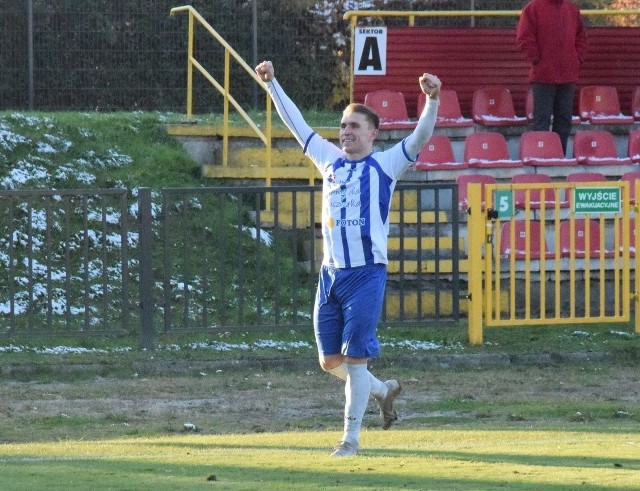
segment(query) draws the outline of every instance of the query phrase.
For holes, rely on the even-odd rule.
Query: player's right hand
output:
[[[271,61],[264,61],[257,65],[255,69],[256,73],[260,78],[264,82],[268,82],[274,78],[274,69]]]

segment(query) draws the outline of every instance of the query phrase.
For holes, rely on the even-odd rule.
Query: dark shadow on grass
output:
[[[597,457],[577,455],[569,456],[552,456],[525,454],[488,453],[451,451],[429,450],[366,447],[361,449],[360,455],[367,457],[417,457],[491,464],[502,463],[529,466],[579,468],[610,468],[617,467],[630,470],[640,470],[640,459]],[[216,450],[227,449],[235,451],[284,452],[296,451],[315,452],[322,454],[329,454],[331,449],[324,446],[296,446],[280,447],[269,445],[265,445],[189,443],[185,444],[177,442],[145,442],[145,446],[185,447],[200,451],[205,450],[209,447]]]
[[[321,470],[306,470],[292,469],[283,461],[274,462],[274,468],[246,465],[221,465],[216,463],[191,465],[186,454],[184,461],[177,464],[169,464],[160,457],[149,461],[146,456],[141,461],[114,459],[90,459],[48,460],[3,462],[5,473],[15,479],[2,489],[9,491],[27,489],[39,489],[48,488],[47,483],[57,483],[68,475],[66,490],[87,489],[131,489],[160,491],[166,489],[247,489],[310,490],[337,487],[343,489],[358,488],[376,490],[414,489],[439,491],[508,489],[517,491],[534,490],[575,491],[576,484],[542,483],[533,478],[527,483],[527,475],[518,475],[517,479],[471,479],[432,477],[418,468],[410,475],[399,475],[379,467],[360,457],[335,460],[335,465]],[[603,489],[601,484],[583,482],[579,489]],[[207,482],[210,476],[215,476],[215,482]]]

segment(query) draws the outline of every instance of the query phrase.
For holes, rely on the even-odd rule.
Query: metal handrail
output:
[[[230,93],[230,60],[232,56],[239,64],[259,85],[266,93],[266,88],[255,72],[225,40],[193,7],[187,5],[170,9],[170,15],[187,12],[189,16],[188,41],[187,86],[187,118],[192,118],[193,100],[193,70],[194,66],[224,97],[223,114],[223,143],[222,166],[228,166],[229,144],[229,102],[233,106],[266,146],[266,186],[271,186],[272,150],[272,124],[271,120],[272,106],[270,97],[266,97],[266,124],[264,133],[253,121]],[[221,85],[193,56],[194,37],[194,29],[196,19],[225,49],[224,68],[224,81]]]
[[[491,11],[473,10],[429,11],[392,11],[370,10],[356,10],[354,11],[347,11],[343,16],[343,20],[349,20],[353,26],[359,17],[408,17],[409,26],[415,26],[415,17],[508,17],[519,16],[522,10],[495,10]],[[632,15],[640,15],[640,9],[622,9],[618,10],[604,9],[587,9],[581,10],[581,14],[587,16],[609,16]]]
[[[353,67],[355,54],[354,38],[357,25],[358,18],[367,17],[408,17],[408,27],[414,27],[416,17],[470,17],[473,19],[477,17],[517,17],[521,14],[521,10],[497,10],[493,11],[481,10],[417,11],[349,10],[343,15],[343,19],[350,22],[351,41],[350,66]],[[633,15],[640,15],[640,9],[624,9],[616,10],[602,9],[598,10],[592,9],[581,10],[581,14],[587,16],[610,16]],[[350,100],[353,101],[353,92],[354,74],[353,68],[350,72],[349,88],[350,86]]]

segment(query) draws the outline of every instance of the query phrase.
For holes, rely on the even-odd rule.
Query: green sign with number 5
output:
[[[498,218],[511,218],[514,214],[514,205],[513,192],[510,190],[495,190],[495,202],[496,210],[498,214]]]

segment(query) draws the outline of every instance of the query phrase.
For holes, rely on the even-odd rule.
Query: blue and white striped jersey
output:
[[[324,249],[323,265],[339,268],[345,268],[376,264],[387,264],[387,239],[389,228],[389,216],[392,192],[400,175],[413,160],[404,152],[403,141],[387,151],[373,153],[361,161],[349,161],[339,148],[314,133],[305,149],[305,153],[311,158],[323,177],[322,226]]]
[[[423,125],[418,124],[419,130],[387,150],[373,153],[359,161],[349,161],[342,149],[319,135],[307,125],[298,109],[283,91],[275,79],[266,84],[278,112],[282,119],[301,145],[305,154],[310,157],[323,178],[322,225],[324,258],[323,265],[338,268],[348,268],[376,264],[387,264],[387,241],[392,193],[399,178],[409,165],[417,159],[418,152],[431,136],[437,113],[437,100],[430,102],[425,109]],[[410,137],[414,152],[408,152]]]

